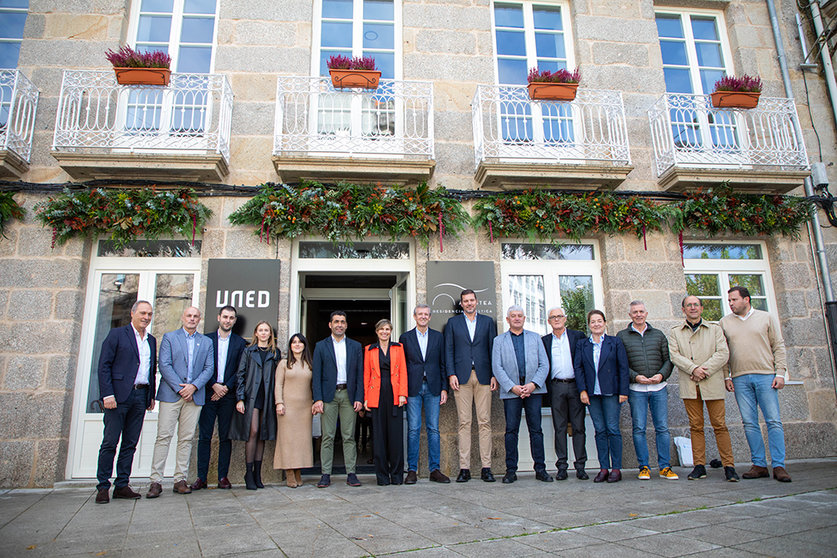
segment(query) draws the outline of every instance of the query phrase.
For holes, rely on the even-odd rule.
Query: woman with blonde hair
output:
[[[295,488],[302,485],[301,468],[313,467],[312,419],[314,412],[313,408],[311,355],[307,339],[300,333],[295,333],[289,340],[287,358],[280,361],[276,369],[275,392],[275,403],[277,419],[277,440],[274,457],[274,469],[285,469],[287,487]]]
[[[406,361],[402,345],[391,341],[392,323],[387,319],[381,319],[376,323],[375,330],[379,342],[366,347],[364,354],[364,408],[371,410],[372,420],[373,451],[377,484],[383,486],[392,484],[399,485],[403,482],[404,457],[403,448],[403,409],[408,396]]]
[[[261,321],[255,327],[252,341],[242,354],[237,373],[237,414],[231,426],[231,438],[245,441],[245,460],[246,464],[245,483],[248,490],[264,488],[261,477],[261,470],[265,440],[276,440],[276,415],[274,411],[274,382],[276,365],[282,355],[276,346],[274,329],[267,321]]]

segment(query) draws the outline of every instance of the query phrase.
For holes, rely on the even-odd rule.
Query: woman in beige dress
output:
[[[280,361],[276,368],[275,385],[275,396],[277,419],[277,434],[274,461],[274,469],[285,469],[287,486],[293,488],[302,485],[301,468],[313,466],[312,418],[313,414],[311,356],[307,339],[298,332],[290,338],[287,358]]]

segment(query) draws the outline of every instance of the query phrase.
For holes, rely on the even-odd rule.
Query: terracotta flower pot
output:
[[[150,85],[167,86],[170,82],[171,70],[168,68],[125,68],[115,67],[114,69],[116,76],[117,82],[122,85]]]
[[[712,105],[717,108],[739,108],[749,109],[757,107],[760,92],[717,91],[711,93]]]
[[[381,71],[373,70],[335,69],[330,69],[329,71],[334,88],[354,88],[377,89],[381,75]]]
[[[571,101],[575,99],[577,93],[578,83],[565,83],[543,82],[530,82],[527,87],[530,98],[534,100],[550,100]]]

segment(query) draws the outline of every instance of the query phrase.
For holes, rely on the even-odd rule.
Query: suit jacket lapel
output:
[[[605,335],[602,344],[599,361],[599,371],[601,367],[610,351],[611,345],[610,341],[609,336]]]
[[[132,348],[138,361],[139,359],[139,349],[134,329],[131,323],[126,328],[126,333],[130,341],[130,345]],[[146,329],[146,339],[148,339],[148,333]]]

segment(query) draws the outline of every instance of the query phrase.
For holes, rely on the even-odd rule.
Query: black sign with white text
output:
[[[460,292],[466,289],[474,290],[477,298],[477,312],[488,316],[496,321],[496,287],[493,261],[428,261],[427,266],[427,303],[431,308],[431,328],[442,331],[449,317],[462,312],[459,302]]]
[[[259,259],[209,259],[206,295],[206,310],[205,324],[207,333],[218,328],[217,315],[223,306],[230,305],[236,308],[238,318],[234,328],[234,332],[249,340],[253,335],[255,324],[261,321],[266,321],[276,329],[278,320],[278,298],[280,279],[280,261]]]

